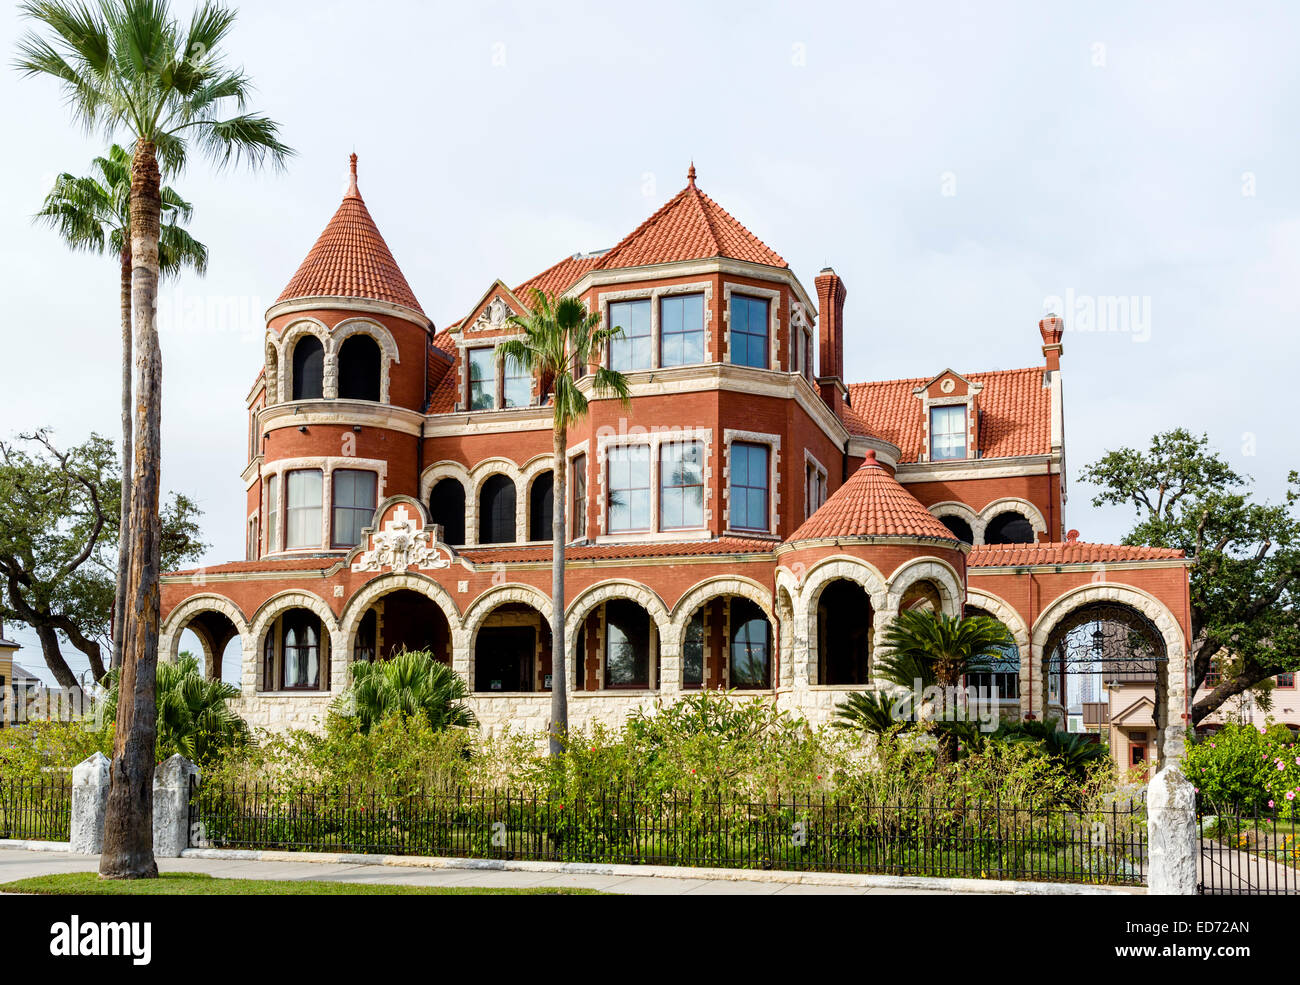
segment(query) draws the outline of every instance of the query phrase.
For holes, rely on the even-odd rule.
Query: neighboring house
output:
[[[246,559],[164,576],[161,655],[174,660],[185,628],[196,634],[207,672],[217,677],[228,644],[241,665],[241,712],[257,726],[311,725],[348,681],[352,662],[386,657],[397,647],[428,648],[468,680],[471,706],[485,727],[544,728],[549,714],[553,468],[548,383],[499,358],[497,348],[532,302],[532,288],[577,297],[624,333],[599,359],[628,376],[632,404],[593,397],[589,416],[568,434],[567,665],[571,724],[606,723],[706,686],[762,695],[819,723],[851,692],[872,687],[872,664],[890,619],[912,607],[992,614],[1009,628],[1005,658],[977,683],[997,690],[1006,715],[1040,717],[1067,708],[1083,632],[1100,621],[1141,637],[1161,688],[1156,716],[1174,754],[1182,741],[1187,561],[1175,550],[1081,543],[1066,527],[1062,320],[1051,315],[1024,334],[1044,361],[1024,368],[982,372],[948,367],[972,350],[958,325],[931,325],[933,361],[912,379],[854,383],[844,379],[846,345],[865,351],[888,326],[846,319],[846,283],[831,267],[817,273],[810,293],[784,260],[700,189],[692,166],[685,188],[611,249],[570,255],[531,279],[468,288],[464,318],[439,331],[424,311],[361,198],[353,155],[351,183],[337,211],[267,315],[260,370],[247,398]],[[590,395],[594,365],[574,367]]]
[[[18,644],[5,638],[3,622],[0,622],[0,727],[4,727],[8,722],[4,709],[11,706],[3,701],[6,694],[12,693],[12,686],[14,679],[14,667],[13,656],[16,651],[21,648]]]

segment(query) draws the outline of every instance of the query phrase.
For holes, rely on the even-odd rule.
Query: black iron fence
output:
[[[1300,820],[1287,817],[1287,812],[1228,810],[1218,811],[1204,804],[1198,812],[1200,847],[1198,890],[1203,895],[1300,895]]]
[[[66,841],[70,838],[72,788],[70,774],[47,774],[38,779],[16,778],[0,776],[0,839]]]
[[[1010,806],[979,800],[930,801],[903,806],[809,796],[765,802],[672,795],[650,796],[631,790],[611,790],[567,800],[563,795],[499,790],[452,789],[393,798],[341,789],[202,785],[191,796],[191,843],[215,847],[606,863],[620,863],[1029,880],[1136,885],[1145,882],[1146,812],[1140,803],[1115,804],[1101,811],[1046,803]]]

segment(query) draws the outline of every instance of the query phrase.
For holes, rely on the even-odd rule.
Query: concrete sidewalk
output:
[[[709,878],[711,871],[681,869],[681,877],[628,874],[624,865],[609,873],[425,866],[354,861],[306,861],[213,857],[159,858],[159,871],[205,873],[215,877],[294,881],[307,880],[392,885],[501,888],[588,888],[616,894],[643,895],[706,895],[729,894],[760,895],[905,895],[1004,894],[1018,891],[1004,883],[990,883],[985,890],[974,880],[933,880],[933,886],[925,885],[926,880],[909,880],[913,885],[890,885],[891,876],[838,877],[839,884],[801,882],[796,872],[787,881],[775,873],[763,873],[762,880]],[[98,856],[72,854],[64,850],[39,851],[0,846],[0,884],[40,875],[98,870]],[[1052,887],[1057,890],[1095,890],[1101,887]],[[1022,892],[1034,892],[1039,884],[1023,884]]]

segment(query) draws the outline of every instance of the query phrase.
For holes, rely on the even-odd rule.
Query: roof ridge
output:
[[[1038,373],[1044,372],[1042,366],[1031,366],[1006,369],[978,371],[961,373],[963,377],[969,380],[991,376],[1033,372]],[[936,377],[912,377],[908,378],[898,378],[853,382],[845,384],[850,387],[877,386],[928,382]]]
[[[716,228],[708,209],[706,203],[712,204],[710,199],[695,185],[694,178],[692,178],[687,190],[694,193],[694,200],[708,231],[715,253],[723,254],[723,247]]]

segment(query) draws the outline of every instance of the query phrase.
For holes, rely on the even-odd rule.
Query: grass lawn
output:
[[[0,884],[0,892],[48,895],[397,895],[601,895],[595,890],[550,887],[542,888],[503,888],[445,887],[318,881],[279,881],[217,878],[207,874],[167,873],[156,879],[134,880],[101,880],[96,872],[55,874]]]

